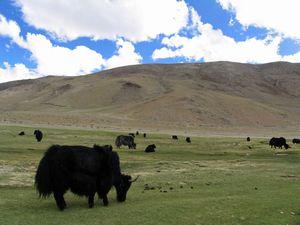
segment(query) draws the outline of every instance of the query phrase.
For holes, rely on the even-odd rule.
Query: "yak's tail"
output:
[[[59,146],[55,145],[53,145],[46,151],[44,156],[41,160],[36,173],[35,180],[35,185],[39,193],[39,197],[49,197],[53,191],[53,185],[51,175],[51,168],[50,161],[51,157],[55,155],[55,154],[59,148]]]

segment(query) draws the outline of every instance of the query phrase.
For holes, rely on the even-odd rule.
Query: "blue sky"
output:
[[[112,68],[129,65],[151,63],[171,63],[227,61],[259,64],[277,61],[300,62],[300,31],[299,27],[300,15],[298,11],[300,7],[300,0],[151,0],[14,0],[0,0],[0,82],[6,82],[16,80],[37,78],[49,75],[72,76],[83,75]]]

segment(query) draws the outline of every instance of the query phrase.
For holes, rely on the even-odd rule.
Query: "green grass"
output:
[[[171,140],[170,135],[156,134],[147,134],[147,139],[140,135],[135,138],[137,145],[136,151],[123,146],[119,149],[114,148],[120,156],[122,172],[135,176],[140,175],[139,179],[133,184],[127,195],[127,201],[118,204],[114,187],[109,193],[110,207],[104,207],[101,200],[96,199],[96,208],[92,209],[88,208],[86,198],[77,196],[68,191],[65,197],[70,209],[66,212],[60,212],[57,207],[53,195],[46,199],[39,199],[38,194],[34,187],[34,178],[36,169],[46,149],[53,144],[68,145],[84,145],[89,146],[110,144],[114,146],[115,139],[120,133],[104,131],[90,130],[53,129],[43,128],[44,137],[40,143],[35,140],[33,133],[36,128],[16,126],[0,126],[0,224],[141,224],[290,224],[300,224],[300,202],[298,197],[300,182],[300,177],[282,177],[282,175],[300,175],[300,145],[292,145],[291,140],[287,140],[292,147],[288,150],[271,149],[268,145],[268,139],[253,139],[248,143],[245,138],[213,138],[191,137],[192,142],[188,144],[183,136],[179,136],[179,140]],[[151,143],[157,146],[155,153],[144,153],[145,148]],[[19,131],[25,131],[25,136],[18,136]],[[288,155],[273,155],[277,151]],[[146,184],[155,190],[145,190]]]

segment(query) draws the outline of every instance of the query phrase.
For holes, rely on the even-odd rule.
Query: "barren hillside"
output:
[[[185,132],[209,129],[214,130],[227,130],[254,129],[258,128],[263,129],[288,128],[295,133],[299,132],[300,120],[300,64],[295,64],[280,62],[258,65],[223,62],[214,62],[212,63],[171,64],[147,64],[123,67],[79,77],[64,77],[50,76],[38,79],[17,81],[0,84],[0,120],[4,123],[31,123],[49,125],[64,125],[81,127],[104,128],[153,129],[180,130]]]

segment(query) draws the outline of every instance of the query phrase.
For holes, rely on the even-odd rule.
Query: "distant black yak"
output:
[[[35,129],[34,134],[38,142],[40,142],[42,140],[43,134],[40,130],[36,130]]]
[[[143,135],[144,139],[146,137],[146,133],[144,133]]]
[[[124,145],[129,147],[129,149],[136,149],[136,143],[134,143],[134,137],[130,135],[126,136],[127,135],[119,135],[116,139],[115,143],[118,149],[122,145]]]
[[[41,160],[36,173],[35,180],[35,184],[40,197],[48,197],[53,193],[57,205],[60,210],[65,211],[68,207],[63,196],[69,188],[74,193],[80,196],[84,196],[88,197],[88,204],[90,208],[94,208],[94,196],[97,191],[99,198],[102,198],[105,206],[109,205],[107,194],[113,185],[115,186],[117,193],[117,199],[121,202],[125,201],[127,192],[131,185],[131,183],[138,179],[131,180],[131,176],[127,175],[121,174],[119,157],[117,153],[112,150],[112,146],[100,146],[96,145],[92,148],[83,146],[65,146],[53,145],[46,151],[44,156]]]
[[[249,142],[250,141],[250,137],[247,137],[247,141]]]
[[[300,144],[300,139],[294,138],[292,141],[293,144]]]
[[[145,148],[145,152],[155,152],[155,149],[156,147],[153,143],[152,145],[148,145],[146,149]]]
[[[274,145],[274,148],[279,147],[281,150],[282,148],[282,146],[284,146],[286,150],[287,149],[290,147],[287,143],[286,145],[286,139],[282,137],[278,138],[273,137],[273,138],[270,139],[269,144],[271,147],[271,149]]]
[[[23,131],[18,134],[21,136],[25,135],[25,132]]]
[[[191,143],[190,137],[187,137],[186,140],[186,142]]]
[[[172,135],[171,138],[172,139],[178,140],[178,137],[176,135]]]

